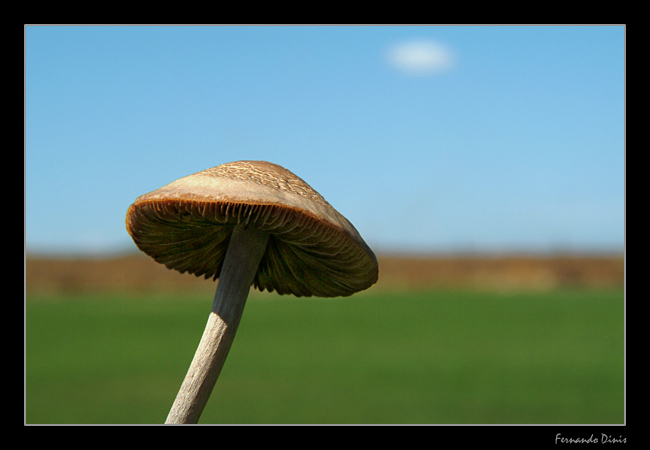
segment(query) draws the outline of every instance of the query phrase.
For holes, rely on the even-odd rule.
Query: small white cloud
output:
[[[449,48],[439,43],[428,40],[419,40],[415,41],[409,41],[397,44],[390,47],[387,52],[387,59],[389,64],[401,71],[411,74],[418,75],[431,75],[443,73],[448,71],[455,65],[455,56]]]

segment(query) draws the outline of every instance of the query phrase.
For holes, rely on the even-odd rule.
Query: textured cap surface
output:
[[[296,175],[278,165],[262,161],[239,161],[221,165],[180,179],[136,199],[127,211],[126,226],[138,248],[169,268],[207,278],[218,278],[233,228],[238,224],[255,227],[269,233],[269,240],[253,282],[257,289],[301,296],[346,296],[369,287],[378,280],[378,266],[376,257],[350,222],[333,208],[322,196]]]

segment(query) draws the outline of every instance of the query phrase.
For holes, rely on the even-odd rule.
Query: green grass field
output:
[[[370,291],[345,299],[303,299],[251,294],[234,345],[200,423],[307,423],[332,424],[509,423],[615,424],[624,422],[624,290],[567,290],[539,293],[491,293],[439,291],[388,293]],[[139,296],[75,296],[45,299],[28,297],[26,307],[26,423],[163,423],[204,329],[212,298],[147,295]]]

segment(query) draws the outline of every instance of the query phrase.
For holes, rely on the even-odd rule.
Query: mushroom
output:
[[[373,285],[378,279],[378,265],[376,257],[351,223],[331,206],[323,197],[300,178],[281,166],[263,161],[238,161],[217,166],[182,178],[137,198],[127,211],[126,227],[138,248],[168,268],[208,278],[219,279],[210,315],[194,357],[165,423],[197,423],[215,384],[234,338],[251,285],[260,290],[275,291],[280,294],[327,297],[348,296]]]

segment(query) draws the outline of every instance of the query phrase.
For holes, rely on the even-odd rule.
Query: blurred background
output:
[[[292,299],[253,292],[228,362],[204,420],[234,423],[620,423],[624,422],[625,68],[625,26],[26,26],[24,30],[25,72],[25,419],[27,423],[162,423],[189,364],[209,310],[215,283],[166,270],[138,251],[125,230],[125,212],[135,198],[183,176],[227,162],[246,159],[266,160],[282,165],[304,179],[355,225],[380,260],[380,280],[374,288],[345,300]],[[378,332],[377,324],[395,320],[397,337]],[[92,406],[83,401],[91,394],[100,398]]]

